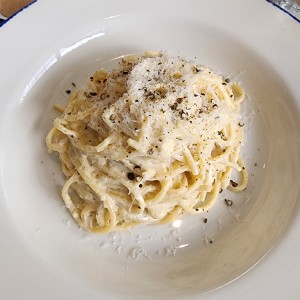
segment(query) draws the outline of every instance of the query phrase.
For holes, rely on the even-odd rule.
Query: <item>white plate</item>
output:
[[[198,299],[200,294],[209,291],[202,299],[251,299],[255,297],[267,299],[293,299],[299,295],[298,278],[300,267],[298,255],[300,249],[299,230],[300,223],[298,199],[299,195],[300,155],[299,129],[300,101],[299,68],[300,24],[265,1],[230,0],[182,1],[104,1],[94,0],[78,2],[61,0],[58,8],[49,0],[40,0],[13,18],[0,29],[1,85],[0,138],[0,160],[1,198],[0,207],[1,233],[0,261],[1,299],[104,299],[177,299]],[[141,52],[148,49],[164,50],[202,63],[238,80],[245,87],[248,97],[244,107],[246,139],[243,154],[251,175],[248,191],[234,197],[234,204],[229,211],[221,198],[213,208],[199,217],[187,217],[170,225],[135,228],[128,232],[105,235],[95,235],[87,233],[77,227],[62,204],[59,190],[63,180],[56,157],[48,155],[44,140],[55,115],[51,108],[53,103],[66,101],[65,89],[72,88],[72,81],[82,85],[94,71],[101,67],[111,68],[118,58],[124,54]],[[272,249],[270,253],[248,273],[229,285],[263,258]]]

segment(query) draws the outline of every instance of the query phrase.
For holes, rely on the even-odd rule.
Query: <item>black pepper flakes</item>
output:
[[[233,201],[232,200],[224,199],[226,205],[230,207],[231,206],[233,205]]]
[[[67,89],[69,90],[66,90],[66,93],[69,94],[71,93],[71,90]]]
[[[237,187],[238,185],[238,183],[233,181],[234,180],[230,180],[230,184],[234,187]]]
[[[86,92],[84,92],[84,94],[87,98],[91,98],[91,95]]]
[[[146,92],[145,95],[146,99],[149,100],[154,100],[155,98],[155,94],[151,92]]]
[[[177,109],[178,105],[179,104],[175,102],[174,104],[169,107],[173,110],[173,111]]]
[[[130,180],[134,180],[135,178],[135,174],[133,172],[129,172],[128,174],[127,172],[127,178]]]
[[[206,218],[204,218],[203,221],[205,223],[207,223],[208,219]]]

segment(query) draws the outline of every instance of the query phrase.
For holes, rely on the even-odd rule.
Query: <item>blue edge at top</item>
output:
[[[1,27],[7,22],[17,15],[17,14],[31,5],[37,1],[38,0],[34,0],[34,1],[30,3],[20,10],[14,14],[10,17],[5,20],[1,19],[0,20],[0,27]],[[300,23],[300,19],[299,19],[284,9],[278,5],[274,3],[270,0],[265,0],[270,3],[287,14],[299,23]]]
[[[0,19],[0,27],[1,27],[10,20],[15,17],[18,13],[22,11],[37,1],[38,0],[34,0],[34,1],[30,3],[24,7],[20,10],[18,11],[8,18],[4,20],[2,19]]]
[[[291,17],[299,23],[300,23],[300,19],[299,19],[295,16],[290,13],[283,8],[278,5],[274,3],[270,0],[265,0],[281,10],[282,11],[289,15]]]

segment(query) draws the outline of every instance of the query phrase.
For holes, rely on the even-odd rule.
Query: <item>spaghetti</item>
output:
[[[243,131],[240,112],[240,104],[244,99],[244,91],[237,83],[231,82],[208,68],[177,57],[172,57],[165,53],[146,52],[143,56],[125,56],[117,67],[109,73],[103,70],[97,71],[86,85],[72,94],[66,107],[57,107],[63,114],[54,120],[54,125],[46,139],[48,150],[58,152],[62,165],[62,170],[67,179],[62,191],[62,197],[72,216],[81,227],[91,232],[106,232],[130,227],[139,224],[165,223],[175,219],[183,213],[198,214],[212,206],[217,198],[220,191],[230,187],[234,192],[246,188],[248,175],[240,157],[240,149],[243,139]],[[230,184],[232,169],[241,172],[241,182],[236,186]]]

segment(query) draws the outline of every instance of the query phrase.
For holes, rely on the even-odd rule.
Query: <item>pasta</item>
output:
[[[117,67],[110,72],[104,70],[96,71],[84,87],[73,92],[66,107],[56,106],[62,115],[54,120],[54,125],[48,134],[46,140],[49,151],[58,152],[62,166],[62,170],[67,179],[62,189],[62,197],[66,206],[77,223],[86,230],[93,232],[105,232],[128,228],[135,225],[171,222],[183,213],[199,214],[213,205],[221,191],[229,187],[235,193],[246,188],[248,175],[240,156],[240,149],[243,139],[243,125],[240,113],[240,105],[245,95],[243,89],[236,83],[232,82],[204,66],[195,64],[182,58],[169,56],[167,53],[145,52],[145,54],[124,57]],[[241,173],[239,185],[230,180],[233,169]]]

